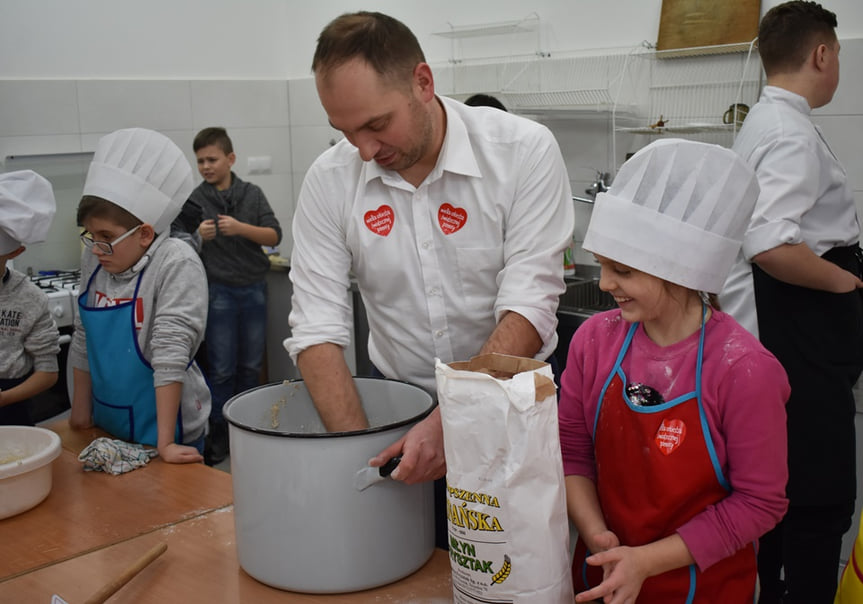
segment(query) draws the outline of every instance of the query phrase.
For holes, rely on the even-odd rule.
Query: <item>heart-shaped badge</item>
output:
[[[686,427],[683,421],[678,419],[664,419],[661,424],[655,436],[655,441],[661,452],[666,455],[670,455],[683,443],[686,433]]]
[[[392,208],[387,205],[382,205],[375,210],[369,211],[364,214],[364,221],[367,227],[375,234],[385,237],[389,235],[393,227],[395,217]]]
[[[442,232],[446,235],[454,233],[463,227],[467,220],[467,212],[462,208],[455,207],[448,203],[443,203],[440,207],[438,213],[438,219]]]

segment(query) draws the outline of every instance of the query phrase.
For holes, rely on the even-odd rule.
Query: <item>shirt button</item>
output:
[[[444,331],[443,330],[439,330],[435,332],[435,336],[439,338],[443,336],[444,335]]]
[[[433,287],[428,290],[428,294],[431,295],[437,295],[439,291],[438,288],[434,287]]]
[[[424,249],[428,249],[431,247],[432,243],[430,241],[427,241],[423,242],[422,246]]]

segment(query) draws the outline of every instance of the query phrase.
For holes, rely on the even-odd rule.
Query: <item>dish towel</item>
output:
[[[150,459],[158,455],[158,451],[154,449],[146,449],[142,445],[130,443],[120,440],[103,437],[96,439],[81,451],[78,457],[79,461],[84,462],[84,471],[102,471],[115,475],[125,473],[146,465]]]

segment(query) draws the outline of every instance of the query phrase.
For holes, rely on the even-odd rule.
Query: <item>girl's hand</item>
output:
[[[204,461],[203,457],[195,447],[172,443],[158,448],[159,455],[166,463],[199,463]]]
[[[608,529],[593,536],[589,541],[592,545],[590,550],[593,554],[607,551],[620,546],[620,542],[616,534]],[[613,564],[603,564],[603,580],[607,579],[613,569]]]
[[[602,566],[604,570],[604,577],[602,583],[597,587],[577,594],[575,602],[589,602],[596,599],[601,599],[604,604],[634,604],[644,580],[649,576],[647,562],[644,558],[642,549],[622,546],[589,556],[585,561],[592,566]]]

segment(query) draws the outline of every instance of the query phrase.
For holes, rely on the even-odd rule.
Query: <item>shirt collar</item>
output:
[[[807,101],[804,97],[800,95],[783,88],[775,86],[765,86],[762,92],[762,96],[771,102],[781,104],[785,104],[806,115],[810,115],[812,110]]]
[[[435,98],[441,103],[446,115],[446,130],[441,150],[435,166],[426,178],[425,182],[431,182],[439,178],[444,171],[480,178],[481,174],[468,133],[467,127],[458,112],[453,106],[457,101],[439,97]],[[375,178],[379,177],[383,180],[392,182],[393,179],[402,180],[396,172],[382,168],[374,160],[366,162],[365,178],[367,183]]]

